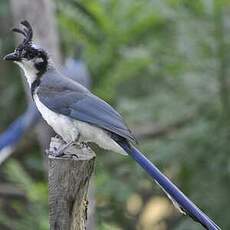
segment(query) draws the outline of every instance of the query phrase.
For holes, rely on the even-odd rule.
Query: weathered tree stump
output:
[[[48,175],[49,203],[49,212],[50,230],[82,230],[86,228],[88,202],[87,198],[88,188],[89,182],[94,168],[95,154],[90,148],[86,147],[77,148],[76,146],[72,146],[65,150],[65,155],[62,157],[54,157],[50,155],[48,159],[49,163],[48,171]],[[52,138],[49,151],[53,151],[55,147],[57,149],[64,144],[62,140],[57,138]]]

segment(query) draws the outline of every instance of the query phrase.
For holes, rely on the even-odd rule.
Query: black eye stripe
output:
[[[29,59],[31,59],[37,56],[39,56],[39,54],[36,50],[30,49],[25,50],[27,49],[25,49],[21,51],[22,58],[23,57]]]
[[[26,52],[24,56],[27,58],[31,59],[35,57],[35,54],[31,52]]]
[[[44,61],[42,62],[41,63],[45,62],[44,63],[44,65],[48,65],[47,64],[48,57],[45,51],[44,50],[35,48],[31,46],[27,46],[19,45],[15,50],[15,51],[20,58],[23,58],[29,60],[36,58],[40,58]]]

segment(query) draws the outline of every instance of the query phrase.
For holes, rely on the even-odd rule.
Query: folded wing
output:
[[[74,82],[71,82],[75,84],[70,87],[65,87],[69,84],[63,84],[66,86],[61,88],[62,84],[52,87],[47,84],[41,84],[37,91],[38,96],[41,102],[54,112],[62,114],[72,118],[78,120],[89,123],[93,125],[104,129],[120,136],[132,142],[135,142],[135,139],[126,125],[119,113],[114,110],[111,106],[104,101],[90,93],[90,92],[86,90],[82,90],[82,86],[80,86]],[[64,80],[69,80],[68,78]]]

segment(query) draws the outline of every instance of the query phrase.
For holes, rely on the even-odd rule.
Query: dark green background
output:
[[[93,84],[93,92],[113,105],[125,118],[130,128],[138,131],[139,127],[153,126],[166,127],[181,121],[186,120],[180,127],[176,127],[160,136],[140,140],[139,148],[169,176],[192,200],[224,229],[230,229],[229,207],[230,179],[230,100],[229,95],[230,1],[184,0],[144,0],[140,1],[128,0],[68,0],[56,0],[57,9],[56,14],[62,50],[65,56],[72,55],[72,48],[77,42],[84,45],[83,57],[91,72]],[[203,228],[187,217],[183,217],[175,210],[168,216],[164,216],[156,225],[140,224],[140,220],[148,204],[155,198],[165,196],[159,188],[130,158],[98,150],[95,175],[96,195],[96,222],[98,230],[117,229],[158,229],[195,230]],[[26,191],[26,200],[8,199],[0,199],[0,229],[14,229],[18,230],[33,229],[44,230],[48,229],[47,192],[47,185],[40,152],[34,133],[27,136],[19,146],[15,154],[0,167],[0,178],[2,182],[10,182]],[[0,61],[0,129],[1,133],[26,108],[24,92],[19,70],[15,65]],[[0,52],[2,56],[14,48],[13,36],[8,31],[13,26],[7,0],[0,0]],[[142,202],[142,207],[134,214],[127,211],[127,203],[135,196]]]

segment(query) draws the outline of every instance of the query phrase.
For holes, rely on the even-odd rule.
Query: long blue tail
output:
[[[166,193],[173,202],[182,212],[187,214],[192,217],[195,221],[197,221],[203,225],[206,229],[211,230],[218,230],[222,229],[218,226],[204,213],[191,201],[167,178],[164,174],[160,172],[158,168],[151,162],[136,148],[127,143],[123,142],[118,144],[147,172],[161,187]]]

